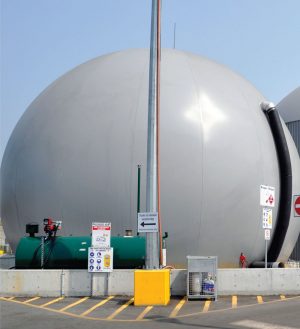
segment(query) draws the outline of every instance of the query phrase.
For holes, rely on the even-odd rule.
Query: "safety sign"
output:
[[[271,230],[267,229],[265,229],[265,240],[270,240],[270,238]]]
[[[300,217],[300,195],[295,195],[294,198],[294,216],[296,217]]]
[[[111,232],[111,223],[98,223],[94,222],[93,224],[92,222],[92,247],[103,248],[110,248]]]
[[[262,185],[260,185],[260,205],[266,207],[274,207],[275,205],[275,188],[270,186]]]
[[[113,248],[109,248],[105,249],[101,248],[94,248],[90,247],[88,251],[88,272],[112,272],[113,268]]]
[[[140,233],[144,232],[145,233],[158,232],[158,215],[157,213],[153,213],[147,212],[149,213],[138,213],[138,232]]]
[[[272,229],[272,209],[268,208],[263,208],[263,228],[266,229]]]

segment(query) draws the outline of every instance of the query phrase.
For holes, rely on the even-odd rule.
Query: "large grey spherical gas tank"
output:
[[[2,164],[2,218],[6,235],[12,246],[16,246],[19,238],[24,235],[26,223],[49,217],[63,220],[62,235],[77,235],[90,234],[92,221],[111,222],[113,235],[123,234],[126,228],[136,230],[137,188],[137,165],[142,164],[141,211],[145,211],[145,194],[147,138],[148,76],[149,54],[148,50],[128,50],[100,57],[79,66],[66,74],[49,86],[29,107],[17,125],[9,141]],[[175,50],[164,50],[162,54],[161,91],[161,202],[163,231],[168,231],[167,254],[169,264],[185,265],[187,255],[217,255],[221,266],[237,266],[240,252],[244,252],[250,261],[263,259],[265,245],[260,202],[260,184],[275,187],[275,206],[273,210],[273,225],[276,226],[279,189],[279,171],[275,145],[268,121],[260,106],[263,96],[248,82],[227,68],[197,55]],[[300,227],[299,223],[286,237],[287,244],[282,250],[281,260],[287,259],[295,243]],[[292,158],[294,167],[299,166],[299,159]],[[290,147],[294,147],[291,138],[287,136]]]

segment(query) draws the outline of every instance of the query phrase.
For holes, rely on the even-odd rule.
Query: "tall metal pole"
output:
[[[265,240],[265,268],[267,268],[267,256],[268,246],[268,242],[269,241]]]
[[[157,101],[156,103],[157,95],[157,38],[158,0],[152,0],[151,34],[150,49],[149,81],[148,117],[148,126],[147,149],[147,171],[146,194],[146,212],[157,212]],[[159,269],[159,256],[158,233],[146,233],[146,269]]]
[[[141,165],[138,165],[138,177],[137,192],[137,216],[138,218],[138,214],[140,211],[140,194],[141,178]]]
[[[138,165],[138,176],[137,193],[137,221],[138,219],[138,215],[140,212],[140,198],[141,182],[141,165]],[[139,232],[137,232],[137,236],[139,236]]]
[[[163,242],[162,235],[161,213],[160,190],[160,78],[161,56],[161,0],[158,0],[157,16],[157,66],[156,70],[157,78],[156,90],[157,96],[156,94],[157,118],[156,126],[157,128],[157,137],[156,135],[157,143],[157,204],[158,222],[159,244],[159,263],[161,266],[163,262],[162,247]]]

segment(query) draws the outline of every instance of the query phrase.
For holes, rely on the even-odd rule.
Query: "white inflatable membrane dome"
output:
[[[123,234],[127,228],[136,231],[137,223],[137,165],[142,164],[141,212],[145,210],[145,195],[147,139],[148,83],[149,50],[127,50],[99,57],[77,67],[54,82],[33,101],[18,123],[7,145],[1,168],[2,207],[1,216],[8,241],[15,248],[20,238],[25,235],[25,224],[34,221],[41,223],[43,218],[50,217],[64,221],[61,235],[90,235],[92,221],[112,222],[112,235]],[[239,254],[244,251],[249,262],[263,259],[265,243],[260,202],[260,184],[275,187],[275,206],[273,210],[273,226],[277,220],[279,185],[279,171],[275,145],[267,119],[259,104],[265,99],[249,82],[227,68],[197,55],[176,50],[162,50],[161,93],[161,202],[163,231],[168,231],[167,250],[168,265],[185,266],[187,255],[219,256],[219,266],[238,266]],[[292,219],[278,260],[286,260],[291,253],[299,233],[300,222]],[[295,158],[296,151],[293,141],[285,127],[294,172],[293,191],[299,191],[299,158]]]

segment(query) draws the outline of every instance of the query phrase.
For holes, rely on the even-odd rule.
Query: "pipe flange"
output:
[[[260,103],[260,106],[263,111],[267,113],[271,111],[275,110],[275,106],[274,103],[268,101],[264,101]]]

